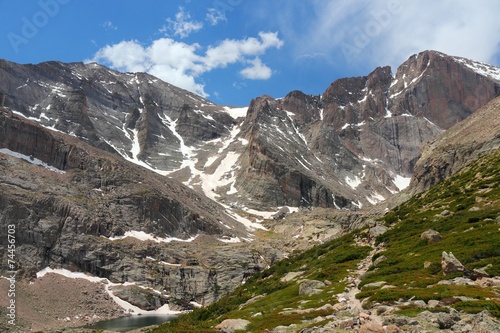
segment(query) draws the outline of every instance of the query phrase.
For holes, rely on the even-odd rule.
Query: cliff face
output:
[[[37,65],[20,65],[0,60],[0,91],[5,95],[4,106],[46,127],[67,133],[87,141],[97,147],[119,154],[125,158],[153,169],[167,172],[179,168],[186,157],[183,151],[184,146],[195,146],[229,133],[228,128],[232,125],[233,119],[209,101],[143,73],[119,73],[96,64],[47,62]]]
[[[267,266],[266,260],[248,249],[232,251],[218,240],[249,236],[247,230],[227,215],[221,206],[181,184],[128,162],[115,155],[95,148],[73,137],[46,129],[4,109],[0,108],[0,225],[5,231],[10,224],[16,225],[16,262],[21,276],[32,278],[36,272],[48,266],[86,272],[108,279],[115,283],[134,282],[157,289],[168,290],[171,300],[186,305],[191,299],[203,303],[210,303],[239,284],[248,275]],[[7,238],[1,240],[0,246],[7,248]],[[202,250],[209,242],[211,250]],[[275,255],[275,250],[270,250],[268,255]],[[140,241],[145,237],[152,241]],[[241,262],[249,263],[242,267]]]
[[[237,189],[254,200],[275,205],[306,205],[354,209],[375,203],[388,197],[408,185],[422,146],[428,141],[470,115],[500,93],[500,70],[487,65],[430,51],[413,56],[398,68],[394,77],[388,67],[378,68],[366,77],[338,79],[320,96],[308,96],[296,90],[278,101],[266,96],[253,100],[242,128],[242,136],[249,141],[238,176]]]
[[[411,193],[420,192],[427,189],[441,181],[451,176],[468,163],[491,151],[500,148],[500,97],[497,97],[463,121],[457,124],[425,145],[422,151],[422,155],[415,166],[415,170],[410,187]]]

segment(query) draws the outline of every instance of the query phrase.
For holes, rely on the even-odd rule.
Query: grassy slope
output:
[[[385,281],[398,288],[390,289],[367,290],[357,295],[361,298],[370,297],[371,302],[389,302],[400,299],[407,299],[413,296],[423,300],[435,299],[440,300],[459,295],[480,299],[479,301],[457,303],[454,307],[471,312],[481,311],[485,308],[500,318],[500,307],[499,296],[490,289],[468,286],[452,286],[434,285],[441,280],[454,277],[444,277],[440,265],[442,251],[451,252],[470,270],[491,265],[486,271],[491,275],[500,275],[500,151],[498,150],[472,163],[455,176],[439,184],[428,191],[418,195],[392,211],[384,217],[385,224],[395,226],[376,241],[387,243],[387,249],[383,254],[389,259],[383,262],[362,281],[361,285],[377,281]],[[444,239],[440,242],[430,244],[420,238],[420,233],[430,229],[438,231]],[[424,262],[432,262],[428,268],[424,268]],[[446,216],[441,216],[446,209],[451,213]],[[497,298],[497,300],[486,300],[489,298]]]
[[[452,252],[469,269],[480,268],[491,264],[487,270],[490,275],[500,275],[500,151],[498,150],[472,163],[459,174],[416,196],[387,214],[381,221],[392,228],[376,240],[386,244],[386,249],[382,254],[388,258],[367,274],[360,286],[373,282],[384,281],[396,287],[391,289],[364,288],[357,298],[367,299],[369,304],[380,303],[390,304],[398,300],[419,299],[427,301],[432,299],[441,300],[452,299],[456,296],[466,296],[475,300],[455,303],[451,306],[461,310],[473,313],[488,309],[495,317],[500,317],[499,288],[481,288],[476,286],[436,285],[438,281],[458,276],[443,276],[440,264],[442,251]],[[267,270],[253,277],[235,291],[217,303],[183,316],[154,330],[153,332],[213,332],[213,326],[228,318],[244,318],[250,321],[249,331],[255,331],[290,324],[328,314],[323,311],[316,311],[306,314],[280,314],[285,308],[317,308],[327,303],[336,304],[335,294],[342,292],[346,285],[341,281],[347,274],[347,269],[354,269],[357,263],[367,255],[371,248],[353,246],[354,233],[341,238],[311,249],[303,253],[277,263]],[[321,294],[312,296],[298,296],[298,282],[280,282],[282,276],[295,271],[304,271],[303,278],[332,281],[332,285],[325,288]],[[430,244],[420,238],[420,234],[430,228],[439,231],[443,238],[441,242]],[[267,295],[254,303],[239,307],[256,295]],[[422,310],[405,308],[405,314]],[[440,216],[445,209],[451,213],[446,216]],[[424,262],[432,262],[428,268],[424,268]],[[261,316],[252,316],[260,312]]]

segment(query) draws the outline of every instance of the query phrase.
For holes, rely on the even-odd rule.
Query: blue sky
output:
[[[36,63],[52,60],[67,62],[92,61],[123,71],[143,71],[151,73],[166,81],[204,96],[218,104],[247,105],[251,99],[264,94],[281,97],[296,89],[312,94],[321,94],[336,78],[366,75],[378,66],[390,65],[394,69],[414,53],[430,49],[500,65],[500,0],[457,1],[363,0],[138,0],[0,0],[0,58],[20,63]]]

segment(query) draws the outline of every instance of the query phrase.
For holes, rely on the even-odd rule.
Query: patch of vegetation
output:
[[[500,234],[499,230],[500,200],[500,151],[497,151],[476,161],[455,176],[439,184],[428,191],[414,197],[385,215],[382,221],[393,228],[377,238],[377,244],[385,243],[387,247],[383,254],[388,258],[368,273],[361,285],[384,280],[398,288],[365,290],[356,296],[361,299],[369,298],[370,302],[389,303],[398,300],[407,300],[414,296],[418,299],[426,300],[457,296],[479,298],[482,302],[471,302],[479,309],[482,305],[495,308],[495,302],[484,300],[489,297],[496,297],[490,288],[435,285],[442,280],[462,276],[461,272],[444,277],[440,266],[442,251],[452,252],[468,270],[483,268],[491,275],[500,275]],[[438,231],[444,237],[442,241],[430,244],[420,238],[421,233],[430,229]],[[473,312],[472,305],[457,305],[461,310]]]
[[[496,300],[491,300],[487,301],[483,300],[479,300],[477,301],[469,301],[459,302],[453,305],[452,305],[456,310],[460,310],[469,313],[478,313],[482,311],[486,310],[491,313],[494,317],[500,318],[500,301]]]

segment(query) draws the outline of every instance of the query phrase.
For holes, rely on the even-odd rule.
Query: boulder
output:
[[[308,296],[321,293],[322,292],[321,288],[323,288],[326,286],[324,282],[319,281],[315,280],[303,280],[299,286],[299,295],[306,295]]]
[[[379,324],[374,322],[368,322],[360,327],[359,333],[384,333],[385,331],[382,325]]]
[[[446,275],[457,272],[462,272],[466,269],[465,268],[459,260],[454,256],[452,252],[447,253],[443,251],[442,256],[441,267],[442,265],[443,274]]]
[[[440,329],[449,329],[454,326],[453,325],[460,320],[460,317],[455,313],[449,313],[451,314],[445,313],[441,313],[437,320],[437,323]]]
[[[286,206],[284,206],[275,214],[271,217],[275,220],[280,220],[284,218],[290,213],[290,209]]]
[[[304,273],[303,271],[298,271],[300,272],[288,272],[285,276],[280,279],[281,282],[289,282],[293,280]]]
[[[365,284],[363,287],[363,289],[368,288],[379,288],[387,284],[387,282],[385,281],[378,281],[380,282],[376,282]]]
[[[427,240],[429,244],[435,243],[441,241],[442,239],[442,237],[439,232],[435,231],[436,230],[429,229],[421,234],[420,238],[423,239]]]
[[[387,257],[384,255],[382,255],[376,259],[373,264],[375,267],[379,265],[382,262],[387,260]]]
[[[250,322],[248,320],[240,319],[226,319],[216,326],[215,327],[216,330],[220,332],[227,333],[232,333],[236,331],[244,331]]]
[[[386,226],[381,225],[377,225],[369,229],[369,235],[371,239],[373,239],[385,233],[388,229]]]

